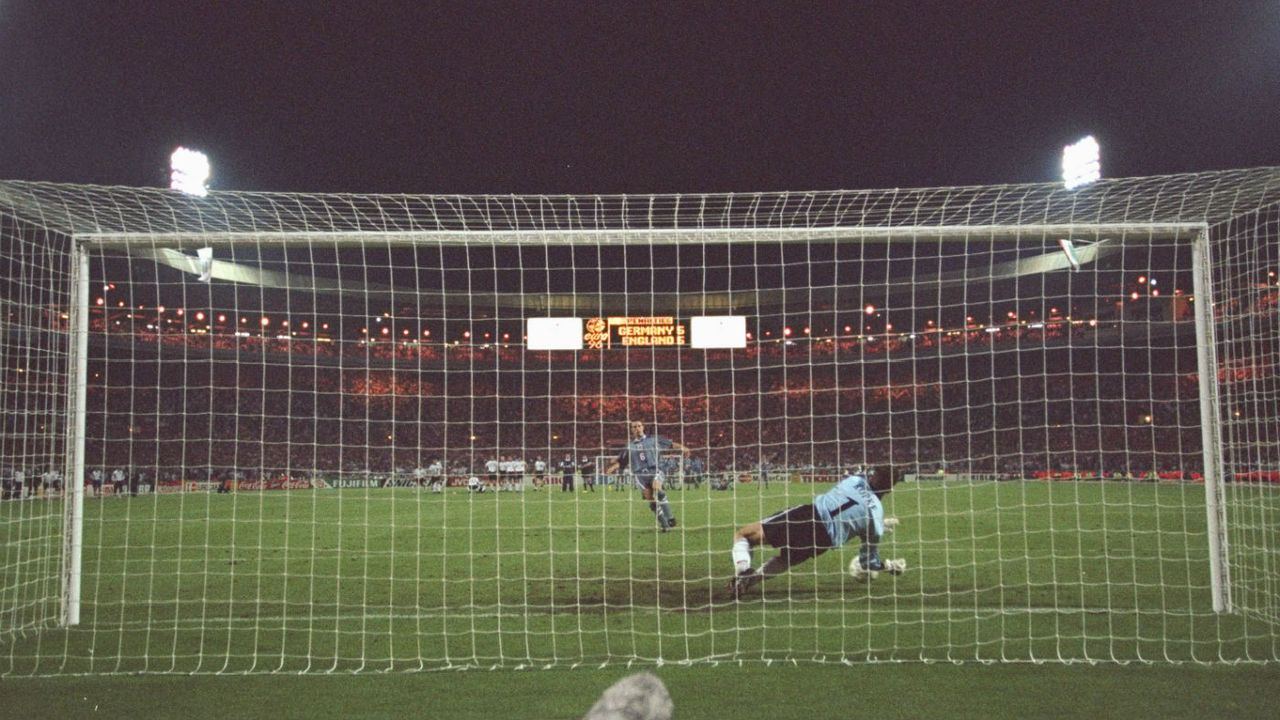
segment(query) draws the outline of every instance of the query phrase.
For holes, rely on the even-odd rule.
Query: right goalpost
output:
[[[196,198],[165,190],[0,181],[0,482],[0,674],[302,672],[571,667],[616,663],[974,661],[1274,663],[1280,638],[1280,332],[1280,168],[1099,181],[1087,187],[1020,185],[911,190],[644,196],[389,196],[215,192]],[[848,473],[890,463],[908,475],[884,502],[898,524],[880,552],[907,561],[905,574],[857,580],[844,570],[858,541],[767,580],[737,600],[727,591],[734,529],[811,500]],[[634,421],[685,449],[659,458],[677,526],[663,533],[627,473],[601,475],[627,444]]]

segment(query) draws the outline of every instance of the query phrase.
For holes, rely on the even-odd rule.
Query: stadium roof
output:
[[[163,188],[133,188],[0,180],[0,217],[11,217],[9,233],[49,232],[189,273],[199,272],[187,249],[249,245],[304,248],[310,243],[354,246],[359,241],[400,247],[470,243],[514,246],[751,243],[960,240],[999,244],[1009,240],[1036,257],[1021,255],[1008,262],[912,279],[916,286],[965,289],[1003,278],[1065,269],[1067,260],[1055,249],[1058,237],[1080,242],[1081,263],[1120,249],[1114,239],[1180,240],[1236,218],[1255,218],[1280,206],[1280,166],[1139,178],[1109,179],[1068,191],[1059,183],[886,190],[643,195],[421,195],[321,194],[214,191],[202,198]],[[251,262],[228,262],[222,254],[212,267],[212,277],[239,285],[369,297],[416,297],[416,301],[442,305],[479,302],[488,307],[516,307],[527,313],[602,313],[614,308],[690,313],[821,303],[840,308],[852,301],[839,288],[651,293],[644,302],[626,293],[492,293],[459,299],[445,288],[404,288],[370,283],[369,279],[271,269]],[[883,292],[910,293],[913,288],[886,277]]]
[[[1280,202],[1280,166],[1139,178],[1109,179],[1069,191],[1057,183],[884,190],[645,195],[429,195],[321,194],[213,191],[201,198],[166,189],[115,187],[0,180],[0,213],[51,231],[106,245],[142,241],[168,247],[247,240],[308,241],[322,234],[332,241],[348,234],[383,233],[387,242],[463,242],[485,236],[500,242],[564,243],[639,242],[696,242],[806,239],[825,235],[836,241],[878,235],[885,237],[985,233],[1018,235],[1084,225],[1118,229],[1143,226],[1156,232],[1178,233],[1228,220]]]

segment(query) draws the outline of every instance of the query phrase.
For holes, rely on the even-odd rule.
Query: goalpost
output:
[[[1280,387],[1276,383],[1280,297],[1280,169],[1265,168],[1103,182],[1069,191],[1053,185],[729,195],[581,196],[367,196],[214,192],[198,198],[161,190],[0,181],[0,396],[6,412],[0,435],[0,674],[152,672],[305,672],[597,666],[604,663],[961,661],[1274,662],[1280,621]],[[770,579],[738,602],[726,590],[734,529],[811,498],[849,470],[889,462],[909,472],[885,505],[901,521],[881,552],[907,560],[907,574],[859,583],[843,570],[858,541]],[[689,449],[666,464],[678,527],[664,534],[627,477],[615,493],[599,473],[624,445],[633,420]],[[745,317],[742,347],[701,347],[690,341],[695,318]],[[565,350],[528,347],[528,321],[551,317],[580,337]],[[557,462],[593,463],[597,493],[561,491]],[[525,492],[471,492],[468,478],[489,479],[489,461],[505,464]],[[417,480],[438,464],[447,488],[438,494]]]

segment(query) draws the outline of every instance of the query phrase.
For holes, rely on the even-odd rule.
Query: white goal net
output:
[[[1280,169],[1259,169],[1101,182],[1071,191],[1048,185],[845,192],[627,196],[366,196],[214,192],[199,198],[168,191],[0,181],[0,480],[0,674],[357,671],[747,661],[1275,661],[1280,619],[1280,333]],[[898,526],[879,543],[882,556],[906,561],[903,575],[849,576],[860,539],[792,567],[734,598],[734,531],[813,499],[846,475],[889,463],[907,474],[883,504]],[[530,320],[556,318],[561,350],[530,346]],[[664,442],[623,454],[638,422]],[[653,506],[640,493],[655,475],[666,481]],[[705,346],[705,328],[742,328]],[[753,549],[755,567],[777,554],[767,543]]]

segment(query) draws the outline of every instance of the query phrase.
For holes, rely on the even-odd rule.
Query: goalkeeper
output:
[[[659,469],[662,451],[676,450],[686,457],[689,450],[679,443],[657,435],[646,435],[644,422],[632,421],[631,426],[632,440],[602,473],[608,476],[621,468],[629,467],[634,480],[641,490],[644,498],[657,517],[661,531],[665,532],[677,524],[664,490],[664,475]]]
[[[830,490],[816,497],[812,503],[798,505],[741,528],[735,533],[732,552],[736,575],[730,585],[733,598],[738,599],[749,589],[766,578],[779,574],[798,564],[836,547],[841,547],[855,537],[862,540],[858,556],[850,565],[850,572],[857,579],[871,579],[883,571],[897,576],[905,570],[905,560],[880,560],[878,549],[879,540],[897,523],[896,517],[885,519],[882,500],[903,477],[898,469],[885,466],[866,472],[856,472],[845,477]],[[751,550],[764,541],[781,552],[756,569],[752,569]]]

